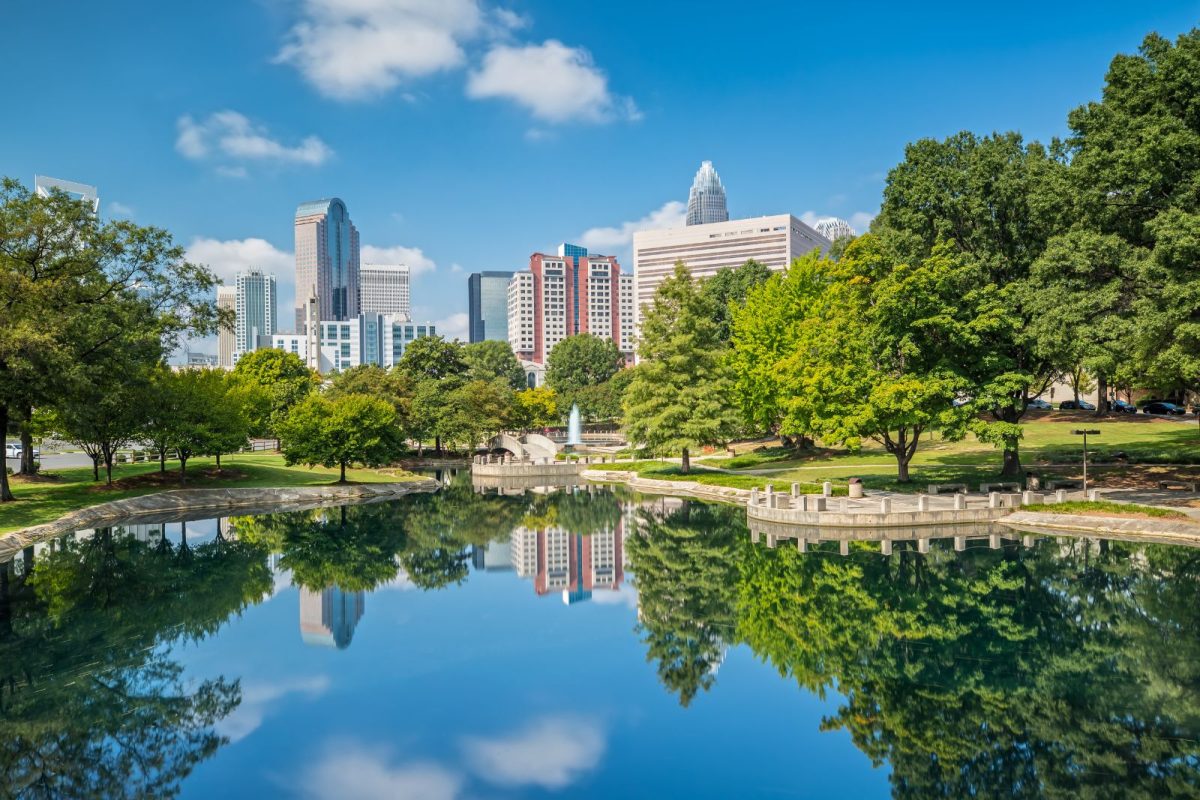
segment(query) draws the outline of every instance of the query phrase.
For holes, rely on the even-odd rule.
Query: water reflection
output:
[[[362,665],[391,631],[366,625],[385,623],[388,595],[371,592],[403,585],[453,607],[451,587],[489,581],[507,593],[561,598],[564,602],[628,600],[636,606],[635,640],[662,688],[683,706],[680,733],[716,704],[736,650],[754,653],[801,694],[830,699],[823,719],[797,718],[738,755],[815,728],[847,737],[860,752],[858,768],[887,767],[894,797],[1167,797],[1200,795],[1200,549],[1056,537],[992,539],[993,533],[959,531],[945,539],[895,540],[890,556],[860,537],[796,547],[753,542],[742,509],[685,500],[641,497],[588,487],[564,487],[513,494],[454,480],[436,495],[351,507],[82,532],[42,546],[0,569],[0,797],[173,796],[197,766],[260,728],[267,713],[292,699],[321,697],[334,685],[326,674],[305,674],[242,687],[239,674],[185,680],[177,645],[216,637],[287,583],[295,587],[300,635],[309,656],[356,665],[367,692],[380,690]],[[573,709],[542,708],[521,725],[510,719],[453,731],[449,738],[469,773],[497,788],[578,791],[582,777],[608,768],[607,784],[629,778],[625,763],[655,769],[620,747],[615,721]],[[463,792],[464,773],[381,750],[372,753],[333,749],[304,773],[314,784],[372,766],[392,790],[429,781]],[[542,613],[559,614],[555,641],[575,624],[586,633],[599,617],[579,607],[563,614],[539,600],[492,617],[501,643]],[[441,669],[436,650],[467,648],[452,623],[442,621],[443,637],[421,651],[419,634],[405,633],[413,662],[374,666],[396,693],[405,685],[391,670]],[[543,692],[546,679],[523,651],[502,680]],[[609,675],[616,687],[636,686],[640,674],[621,663]],[[272,621],[296,643],[296,605]],[[623,730],[642,752],[660,752],[664,741]],[[713,771],[751,769],[740,762]]]

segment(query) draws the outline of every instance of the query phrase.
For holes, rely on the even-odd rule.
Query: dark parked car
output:
[[[1126,413],[1133,414],[1137,413],[1137,409],[1134,405],[1122,400],[1113,400],[1110,404],[1110,408],[1113,413]]]
[[[1052,404],[1045,400],[1040,398],[1036,398],[1028,402],[1027,408],[1031,410],[1052,410]]]
[[[1059,408],[1061,410],[1087,410],[1091,411],[1095,410],[1095,406],[1089,402],[1081,400],[1077,403],[1072,400],[1070,401],[1064,401],[1060,403]]]
[[[1146,414],[1171,415],[1183,415],[1186,413],[1184,408],[1173,403],[1157,401],[1147,403],[1142,406],[1142,411]]]

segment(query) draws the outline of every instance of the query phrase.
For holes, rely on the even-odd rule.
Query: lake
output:
[[[436,495],[319,511],[132,525],[81,532],[39,545],[0,568],[0,797],[368,798],[959,797],[1195,797],[1200,787],[1200,549],[1062,537],[976,542],[958,553],[950,540],[934,540],[927,554],[900,542],[887,557],[873,544],[768,547],[752,541],[742,508],[589,487],[481,493],[462,475]]]

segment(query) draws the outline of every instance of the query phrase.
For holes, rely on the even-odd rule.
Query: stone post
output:
[[[798,552],[803,553],[807,553],[807,540],[803,537],[798,537],[797,542],[797,546]]]
[[[1067,501],[1067,490],[1063,489],[1058,489],[1055,494],[1055,503],[1063,503]]]
[[[929,497],[924,494],[919,494],[917,501],[917,510],[920,512],[925,512],[929,510]]]
[[[989,546],[991,550],[1000,549],[1001,545],[1001,538],[999,534],[990,534],[989,537]]]
[[[955,493],[954,498],[954,510],[959,511],[966,510],[967,506],[967,496],[962,493]]]
[[[833,486],[831,482],[827,481],[822,484],[822,492],[823,496],[827,497],[831,497],[833,494]]]
[[[1001,508],[1002,506],[1000,498],[1000,492],[989,492],[989,508],[994,509]]]
[[[1021,493],[1021,501],[1022,505],[1042,504],[1043,499],[1041,495],[1031,491],[1026,490]]]
[[[881,541],[881,554],[885,556],[891,556],[893,552],[893,542],[889,539],[885,539]]]
[[[754,544],[758,544],[760,540],[760,533],[755,530],[751,530],[750,534],[752,543]]]
[[[806,510],[817,512],[823,512],[827,511],[827,500],[825,496],[812,496],[808,498],[808,506]]]
[[[929,551],[929,544],[930,540],[927,538],[919,538],[918,541],[918,552],[922,554],[927,554]]]
[[[794,499],[800,497],[800,486],[798,482],[793,482],[791,485],[791,497]]]
[[[1033,547],[1035,542],[1035,537],[1031,534],[1026,534],[1022,539],[1022,545],[1027,548]]]
[[[891,499],[886,497],[880,499],[880,512],[883,516],[891,513]]]
[[[954,547],[955,551],[960,552],[964,551],[966,548],[966,537],[961,535],[954,537]]]
[[[1087,500],[1094,502],[1100,499],[1099,491],[1095,489],[1089,489],[1087,492]]]
[[[840,543],[839,548],[839,552],[841,556],[849,556],[849,541],[844,539]]]
[[[753,506],[758,505],[759,499],[759,493],[757,487],[752,487],[750,493],[749,504]]]
[[[776,545],[776,536],[772,534],[767,534],[766,540],[766,544],[768,548],[774,549]]]

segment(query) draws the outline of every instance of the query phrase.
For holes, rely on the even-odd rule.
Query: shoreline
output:
[[[157,515],[177,516],[190,512],[228,510],[232,511],[265,508],[274,511],[304,510],[343,502],[368,502],[394,499],[415,493],[431,493],[438,490],[439,483],[431,478],[400,482],[268,488],[175,489],[92,505],[66,514],[51,522],[24,528],[0,535],[0,562],[5,561],[27,547],[43,540],[74,531]]]

